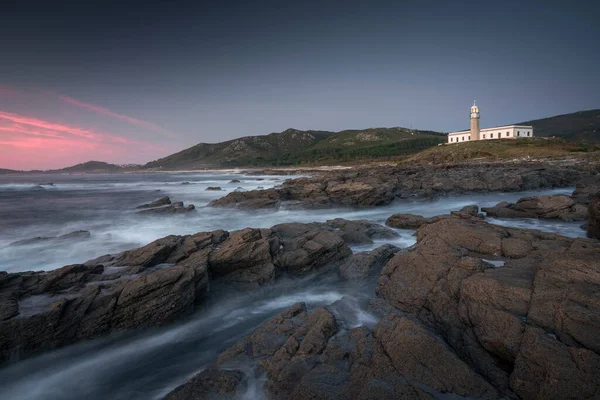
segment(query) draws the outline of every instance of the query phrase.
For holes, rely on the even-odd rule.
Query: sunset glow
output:
[[[119,133],[21,114],[0,109],[0,168],[22,170],[59,168],[91,160],[99,160],[115,163],[143,163],[167,154],[173,150],[149,141],[137,140]],[[113,112],[102,107],[81,102],[67,96],[59,96],[58,99],[67,104],[76,112],[82,108],[93,111],[106,119],[125,122],[123,132],[131,131],[127,126],[132,125],[137,129],[154,132],[169,138],[172,134],[155,124]],[[11,89],[0,87],[0,98],[14,98],[18,96],[32,96]],[[43,95],[35,94],[37,98],[43,99]]]

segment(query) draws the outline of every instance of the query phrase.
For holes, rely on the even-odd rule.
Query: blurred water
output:
[[[12,272],[31,270],[47,270],[140,246],[170,234],[187,234],[217,229],[234,230],[246,227],[269,227],[279,223],[323,221],[333,218],[362,219],[382,223],[393,213],[410,213],[431,216],[447,213],[473,203],[483,206],[490,206],[502,201],[512,201],[529,194],[571,193],[572,189],[549,190],[532,193],[496,193],[487,195],[444,197],[431,201],[398,202],[388,206],[364,209],[290,210],[271,211],[267,210],[247,211],[204,207],[212,200],[220,197],[240,187],[244,190],[273,187],[290,177],[248,176],[231,173],[196,173],[156,174],[89,175],[62,175],[0,176],[0,269]],[[184,215],[145,216],[135,215],[135,207],[167,195],[173,200],[196,204],[198,211]],[[572,236],[581,236],[585,233],[575,224],[539,220],[523,221],[508,220],[504,221],[491,220],[491,222],[546,230]],[[42,242],[25,246],[7,246],[11,242],[34,237],[53,237],[77,230],[89,230],[92,236],[84,241]],[[411,232],[398,231],[402,234],[395,244],[405,247],[415,242]],[[220,186],[223,191],[205,191],[208,186]],[[46,182],[52,182],[55,186],[37,186]],[[233,179],[239,179],[241,183],[228,183]]]

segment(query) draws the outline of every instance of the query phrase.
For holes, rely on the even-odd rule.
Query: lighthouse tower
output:
[[[480,117],[479,110],[474,101],[474,103],[472,107],[471,106],[470,121],[470,140],[480,140]]]

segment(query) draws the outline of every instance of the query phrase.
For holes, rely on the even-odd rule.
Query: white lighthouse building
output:
[[[513,125],[503,126],[490,128],[480,129],[480,115],[478,106],[474,103],[470,111],[470,130],[451,133],[448,134],[448,143],[455,143],[478,140],[509,139],[514,139],[534,136],[533,135],[533,126]]]

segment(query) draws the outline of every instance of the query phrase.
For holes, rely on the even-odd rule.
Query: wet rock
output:
[[[229,182],[230,183],[240,183],[241,181],[237,179],[234,179]]]
[[[54,183],[50,182],[44,182],[40,183],[37,183],[38,186],[54,186]]]
[[[598,239],[600,239],[600,191],[590,198],[588,209],[589,221],[588,219],[587,233],[588,237]]]
[[[140,209],[159,207],[171,204],[171,199],[167,196],[165,196],[153,202],[141,205],[135,208]]]
[[[218,186],[216,187],[208,187],[204,190],[209,191],[220,191],[222,190],[220,186],[219,188]]]
[[[349,280],[364,280],[378,273],[383,266],[400,250],[398,247],[387,244],[371,251],[367,251],[354,254],[339,267],[339,274],[342,279]]]
[[[190,182],[189,182],[185,181],[187,182],[182,182],[181,185],[190,185]]]

